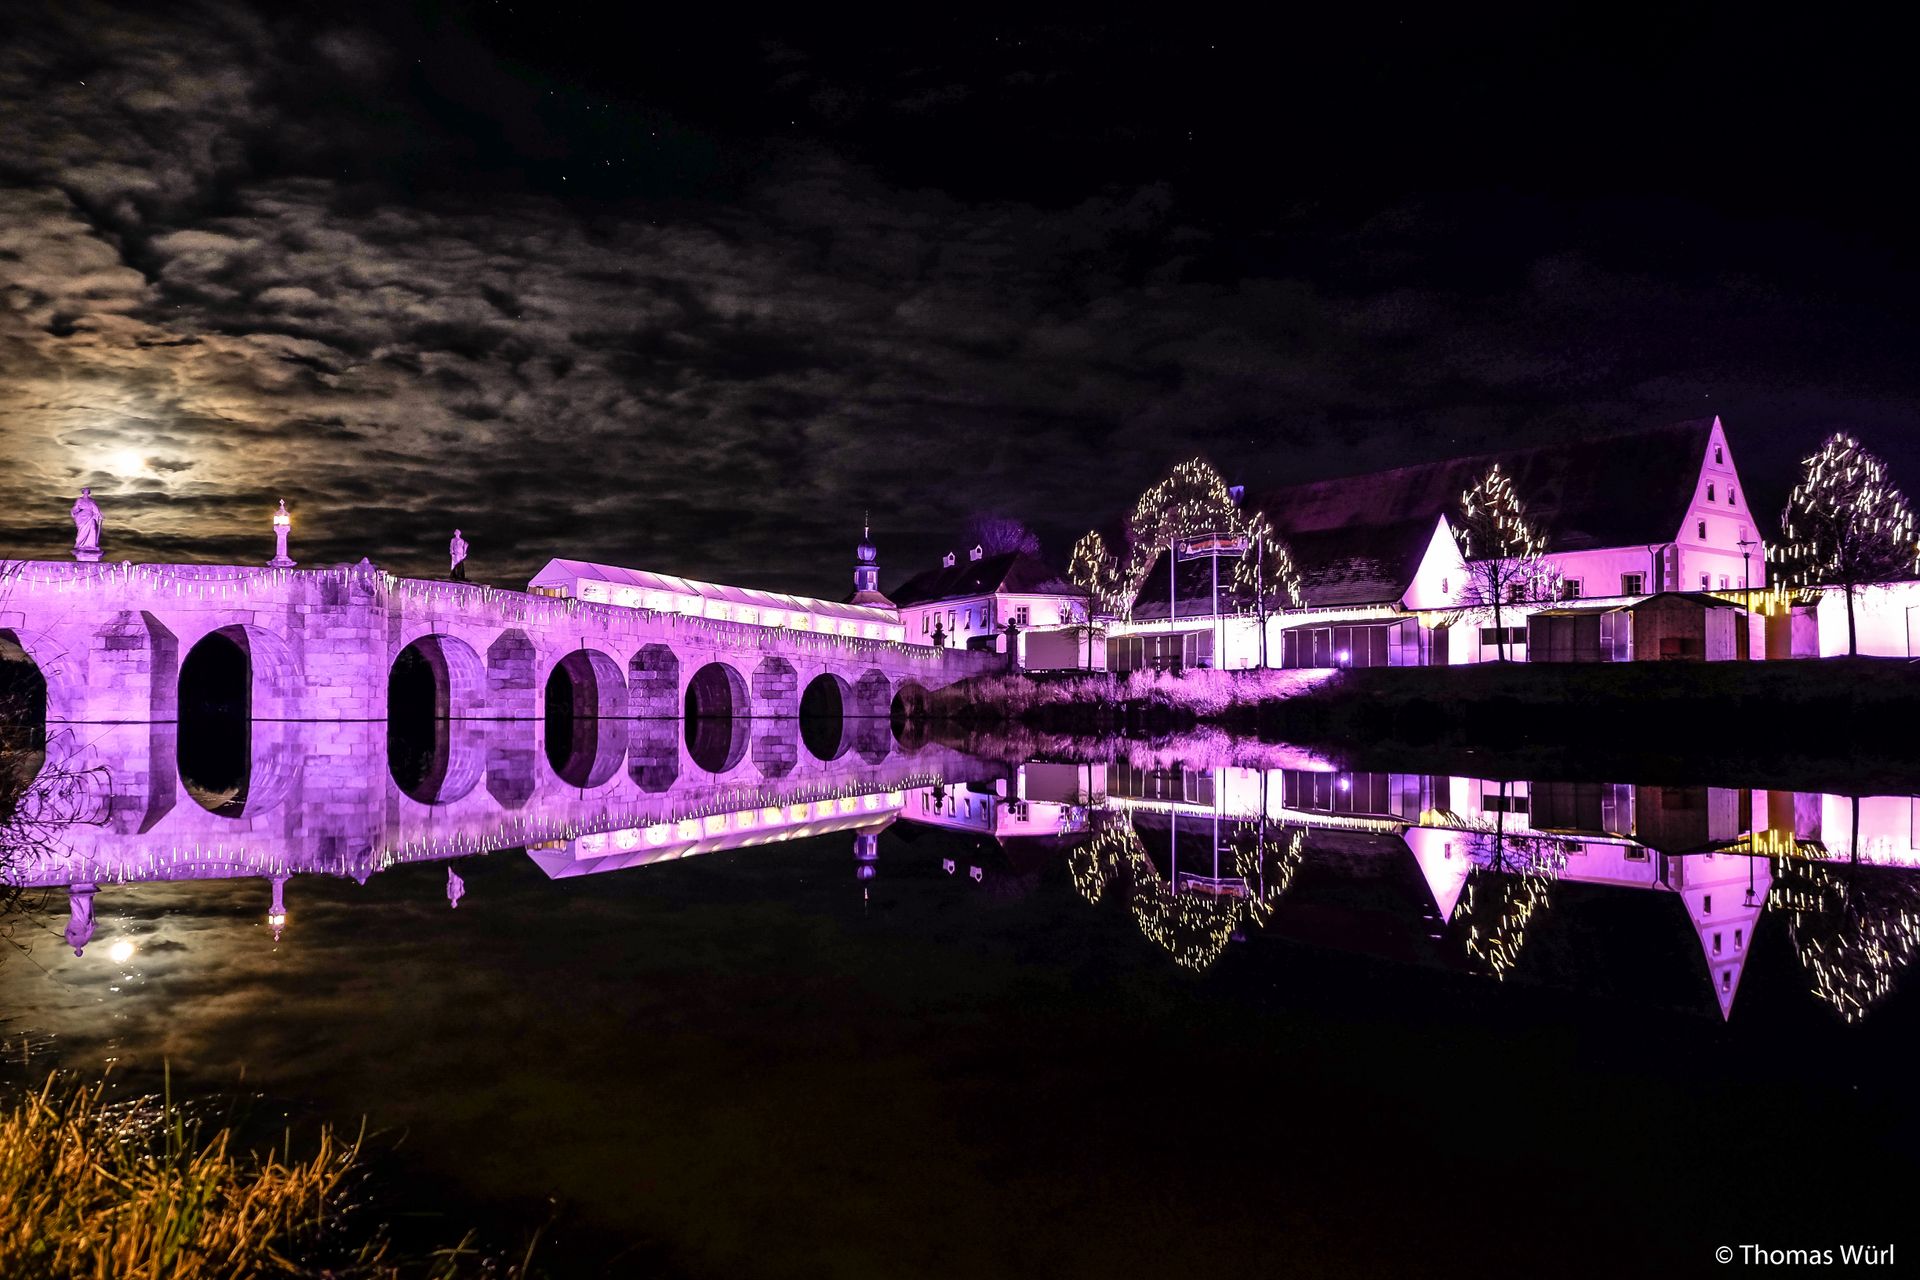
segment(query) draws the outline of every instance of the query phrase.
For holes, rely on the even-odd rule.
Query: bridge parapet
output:
[[[738,716],[792,717],[808,684],[826,674],[857,688],[867,679],[863,714],[882,714],[898,690],[932,691],[969,676],[1001,669],[1006,659],[995,655],[554,598],[481,585],[399,578],[369,564],[291,569],[206,565],[0,561],[0,641],[25,651],[47,679],[49,722],[142,723],[175,719],[179,666],[196,645],[216,634],[236,645],[249,659],[251,717],[262,720],[353,720],[383,718],[392,665],[409,646],[429,642],[450,715],[460,719],[532,718],[552,673],[578,651],[603,655],[610,666],[594,662],[601,715],[681,716],[688,683],[706,666],[720,662],[746,682],[763,673],[749,704],[729,709]]]

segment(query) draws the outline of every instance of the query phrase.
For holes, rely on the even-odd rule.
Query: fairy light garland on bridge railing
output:
[[[309,569],[238,566],[153,565],[128,561],[68,565],[56,562],[0,561],[0,573],[10,585],[28,585],[62,595],[114,590],[135,590],[203,602],[254,603],[254,592],[294,585],[363,583],[373,592],[444,609],[457,603],[476,602],[498,622],[553,624],[591,618],[608,631],[629,629],[636,618],[677,629],[699,631],[716,641],[734,641],[734,647],[815,653],[882,653],[926,665],[950,665],[956,661],[985,668],[994,666],[996,654],[970,658],[967,652],[899,641],[700,617],[681,613],[537,595],[490,586],[404,578],[368,564]]]
[[[98,883],[125,883],[182,877],[178,873],[225,869],[241,875],[331,874],[357,878],[405,864],[481,854],[645,826],[673,825],[727,816],[876,798],[900,800],[907,791],[939,784],[941,773],[919,770],[885,782],[856,779],[836,784],[817,784],[784,792],[775,788],[735,786],[693,805],[663,809],[649,804],[622,809],[602,808],[590,818],[554,820],[515,814],[475,829],[439,833],[366,850],[361,855],[335,855],[295,865],[280,853],[255,854],[241,837],[234,841],[200,842],[142,853],[132,864],[103,868],[86,878]],[[812,815],[815,819],[858,814]],[[757,823],[738,828],[751,831]]]

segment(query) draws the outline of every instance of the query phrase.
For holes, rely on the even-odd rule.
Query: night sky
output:
[[[304,564],[371,558],[399,572],[440,572],[455,524],[475,543],[475,577],[514,584],[555,553],[832,596],[846,593],[862,509],[871,508],[887,587],[960,545],[967,515],[995,511],[1032,522],[1057,565],[1080,530],[1113,523],[1141,486],[1183,457],[1204,452],[1232,481],[1262,486],[1721,413],[1756,501],[1781,500],[1794,462],[1832,428],[1851,429],[1920,489],[1920,324],[1910,185],[1916,112],[1903,38],[1814,7],[1787,25],[1752,6],[1480,11],[1346,4],[1248,26],[1168,5],[1140,24],[1010,20],[949,6],[898,6],[887,20],[820,17],[797,5],[764,20],[734,6],[546,3],[111,7],[66,1],[0,12],[0,550],[63,556],[77,487],[91,482],[107,514],[107,558],[264,561],[274,499],[288,498]]]

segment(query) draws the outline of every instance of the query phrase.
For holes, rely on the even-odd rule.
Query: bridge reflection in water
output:
[[[1691,934],[1715,1007],[1729,1018],[1759,929],[1777,918],[1816,993],[1845,1020],[1862,1018],[1909,966],[1920,927],[1920,797],[1851,797],[1775,790],[1575,783],[1352,771],[1307,752],[1267,746],[1196,764],[1173,749],[1120,748],[1106,761],[994,764],[942,746],[900,741],[886,720],[846,718],[826,735],[846,741],[828,757],[792,750],[793,721],[720,725],[714,732],[744,739],[720,772],[701,764],[702,738],[676,722],[624,721],[556,751],[551,720],[454,723],[430,753],[428,789],[393,781],[384,722],[253,722],[245,795],[185,802],[169,724],[57,728],[18,822],[32,828],[17,880],[69,894],[68,942],[83,952],[116,884],[258,876],[276,938],[288,919],[287,884],[302,874],[366,878],[395,866],[521,848],[549,878],[569,878],[836,833],[851,839],[850,876],[875,876],[880,833],[897,821],[956,832],[941,865],[960,884],[1026,879],[1058,859],[1088,901],[1122,900],[1146,936],[1186,967],[1203,970],[1284,911],[1302,870],[1327,860],[1413,867],[1425,892],[1416,926],[1468,968],[1500,979],[1526,972],[1527,947],[1567,885],[1658,896]]]

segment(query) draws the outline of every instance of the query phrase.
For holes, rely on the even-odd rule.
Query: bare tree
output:
[[[1042,546],[1037,535],[1023,522],[1014,518],[976,512],[965,523],[965,537],[969,545],[976,545],[982,548],[984,555],[990,556],[1012,552],[1038,557]]]
[[[1835,432],[1813,456],[1803,459],[1801,478],[1792,491],[1782,518],[1783,546],[1771,549],[1789,586],[1841,586],[1846,592],[1849,656],[1858,655],[1854,597],[1859,586],[1913,577],[1920,569],[1920,546],[1911,509],[1901,492],[1890,484],[1885,464],[1848,435]]]
[[[1507,605],[1556,597],[1560,576],[1546,560],[1546,537],[1527,516],[1511,482],[1496,462],[1476,484],[1464,492],[1454,530],[1467,566],[1461,601],[1471,609],[1490,610],[1499,645],[1500,661],[1508,661],[1508,643],[1503,612]]]

